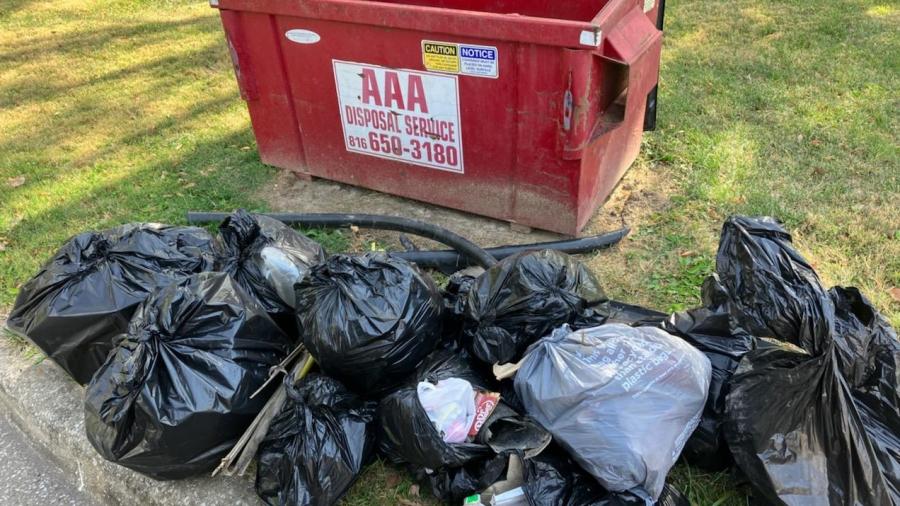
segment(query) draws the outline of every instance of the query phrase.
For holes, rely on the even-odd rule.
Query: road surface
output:
[[[94,506],[99,505],[87,493],[79,490],[77,476],[70,476],[65,473],[47,456],[34,447],[33,443],[8,419],[6,414],[0,412],[0,505],[35,506],[41,505]]]

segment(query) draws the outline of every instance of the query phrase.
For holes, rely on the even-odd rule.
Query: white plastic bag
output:
[[[260,251],[259,266],[268,284],[272,287],[283,302],[292,308],[296,305],[295,301],[294,284],[300,280],[308,270],[307,265],[303,264],[280,248],[272,246],[266,246]]]
[[[428,417],[442,436],[443,441],[450,443],[460,443],[466,441],[470,429],[475,421],[476,411],[475,400],[476,394],[470,382],[459,378],[449,378],[439,381],[436,385],[429,382],[420,382],[417,386],[418,398]]]
[[[531,346],[515,378],[515,388],[528,413],[547,429],[583,468],[595,477],[606,489],[616,492],[629,490],[648,500],[657,500],[663,489],[666,475],[676,461],[687,440],[698,424],[707,395],[711,374],[710,361],[700,352],[682,340],[656,328],[611,324],[572,332],[567,324]]]

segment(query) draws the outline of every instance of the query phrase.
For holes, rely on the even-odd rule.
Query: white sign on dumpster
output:
[[[400,161],[435,169],[463,173],[464,169],[460,123],[458,77],[426,72],[394,69],[374,65],[333,60],[333,64],[342,125],[346,149],[351,152]]]

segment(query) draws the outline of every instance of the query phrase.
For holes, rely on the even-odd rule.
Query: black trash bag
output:
[[[303,341],[325,373],[338,379],[356,392],[376,396],[398,385],[410,375],[427,355],[435,348],[441,339],[442,299],[439,291],[430,277],[406,261],[386,254],[379,253],[360,256],[333,255],[324,263],[314,266],[303,280],[296,285],[297,318]]]
[[[7,323],[11,331],[32,341],[79,383],[87,384],[113,348],[113,338],[127,329],[128,323],[136,308],[152,290],[194,274],[212,269],[215,257],[214,238],[202,228],[140,223],[125,225],[99,232],[85,232],[70,239],[20,291]]]
[[[322,247],[316,242],[277,220],[263,215],[249,213],[242,209],[234,212],[219,225],[220,242],[224,251],[216,269],[232,275],[243,288],[258,299],[268,313],[279,315],[285,314],[292,317],[295,304],[294,285],[305,276],[311,266],[325,260],[325,253]]]
[[[416,481],[425,485],[429,488],[433,496],[448,504],[458,505],[466,498],[487,488],[504,477],[508,464],[509,457],[505,454],[499,454],[489,458],[474,460],[456,468],[444,468],[436,470],[426,469],[414,466],[408,466],[410,472]]]
[[[724,418],[726,396],[729,390],[730,380],[742,357],[754,347],[754,338],[735,324],[734,319],[722,305],[725,301],[723,290],[714,275],[704,282],[702,291],[704,307],[673,314],[661,325],[664,330],[685,340],[706,355],[712,367],[712,375],[708,395],[700,423],[685,445],[682,456],[693,465],[715,471],[728,467],[732,462],[721,428]]]
[[[822,352],[829,346],[822,341],[828,341],[835,309],[812,266],[792,247],[790,234],[784,230],[776,220],[768,217],[756,218],[734,216],[727,219],[723,226],[716,261],[716,271],[725,290],[730,298],[730,310],[740,326],[756,337],[769,337],[789,342],[815,354]]]
[[[768,348],[747,353],[733,376],[731,390],[727,398],[727,415],[724,432],[735,461],[754,487],[771,504],[898,504],[896,477],[885,474],[891,470],[881,465],[875,441],[868,435],[861,415],[855,406],[849,387],[838,371],[833,349],[815,357],[788,343],[782,343],[780,348]],[[885,438],[896,438],[886,432],[890,427],[881,429]]]
[[[444,301],[444,313],[443,334],[446,345],[458,348],[463,348],[461,340],[465,307],[469,293],[476,280],[485,270],[480,267],[469,267],[451,275],[442,294]]]
[[[415,387],[404,387],[380,400],[378,411],[378,444],[380,453],[393,463],[397,464],[408,463],[417,468],[425,468],[433,470],[444,468],[457,468],[476,460],[494,457],[494,453],[489,446],[477,442],[447,443],[429,418],[421,404]]]
[[[383,398],[379,404],[378,415],[378,443],[380,453],[394,464],[410,463],[416,468],[425,468],[433,470],[444,467],[459,467],[472,460],[493,456],[489,446],[477,443],[447,444],[441,437],[419,402],[416,387],[422,381],[436,382],[451,378],[467,379],[475,388],[490,390],[494,385],[492,379],[473,368],[469,362],[451,350],[439,349],[426,358],[413,376],[406,382],[406,386]]]
[[[519,451],[529,454],[540,451],[549,444],[550,435],[534,421],[515,412],[501,400],[484,422],[474,441],[465,443],[446,443],[418,400],[417,384],[422,381],[436,382],[452,378],[467,380],[474,388],[486,391],[496,391],[496,382],[476,370],[463,358],[449,350],[441,349],[429,356],[406,386],[382,399],[378,409],[379,450],[387,459],[396,464],[409,463],[413,470],[427,470],[428,480],[433,489],[449,491],[434,494],[443,498],[460,494],[464,497],[481,489],[474,487],[487,479],[479,475],[495,465],[488,464],[496,455]]]
[[[524,460],[524,481],[523,488],[527,501],[533,506],[646,506],[646,500],[628,492],[612,493],[606,490],[591,476],[581,468],[558,446],[552,445],[538,456]],[[660,506],[689,506],[688,500],[676,489],[667,483],[655,505]]]
[[[465,350],[454,350],[450,348],[441,348],[430,354],[417,369],[415,373],[407,382],[407,386],[416,387],[420,381],[428,381],[435,383],[443,379],[452,378],[459,378],[467,380],[474,386],[487,391],[496,391],[497,382],[488,372],[476,367],[476,363],[471,359]]]
[[[831,347],[817,356],[788,344],[774,345],[747,354],[733,377],[731,391],[727,398],[727,420],[724,431],[735,460],[757,490],[772,504],[792,504],[796,502],[843,504],[900,504],[900,408],[897,385],[900,344],[886,321],[856,289],[835,287],[830,291],[836,311],[834,338]]]
[[[541,250],[521,253],[505,258],[478,278],[468,295],[464,327],[464,337],[470,344],[473,354],[480,360],[489,364],[514,362],[519,360],[527,347],[564,323],[574,323],[577,319],[589,320],[604,319],[600,313],[607,299],[594,275],[580,262],[567,254],[550,250]]]
[[[289,380],[285,381],[287,400],[281,411],[272,421],[267,434],[259,447],[256,486],[257,494],[269,505],[312,505],[323,506],[335,504],[353,484],[373,455],[375,439],[371,424],[378,403],[362,400],[335,380],[324,375],[310,374],[296,386]]]
[[[458,504],[466,497],[483,489],[498,480],[506,468],[506,457],[494,455],[483,447],[478,449],[477,455],[458,467],[427,468],[416,465],[406,465],[416,481],[426,485],[435,497],[447,503]],[[489,391],[495,391],[496,382],[491,376],[476,368],[465,350],[459,350],[451,348],[440,348],[427,357],[407,383],[407,387],[416,395],[416,387],[420,381],[436,382],[448,378],[460,378],[469,381],[473,386]],[[379,421],[379,445],[386,444],[385,449],[381,451],[388,459],[396,463],[406,463],[403,452],[393,450],[400,443],[391,437],[387,438]],[[446,444],[441,440],[439,446]]]
[[[835,340],[841,370],[844,377],[854,390],[855,395],[873,398],[889,407],[877,410],[889,414],[897,414],[896,406],[900,406],[899,392],[896,388],[897,355],[898,343],[895,332],[888,322],[860,292],[857,288],[833,287],[828,291],[835,309],[835,335],[841,338]]]
[[[726,421],[722,428],[735,462],[767,501],[774,504],[900,504],[900,405],[897,391],[900,342],[886,321],[856,289],[835,288],[826,293],[808,263],[793,248],[786,233],[771,219],[731,218],[722,232],[732,244],[731,248],[720,248],[720,262],[728,266],[718,274],[731,273],[729,284],[722,280],[730,296],[731,313],[758,337],[772,336],[784,342],[759,340],[760,346],[743,357],[731,380],[731,389],[726,398]]]
[[[465,307],[469,293],[480,275],[484,274],[484,269],[480,267],[470,267],[456,272],[449,277],[446,287],[442,294],[444,298],[445,315],[455,318],[462,318],[465,313]]]
[[[266,402],[267,394],[249,398],[267,379],[269,369],[283,358],[292,345],[258,302],[225,273],[202,273],[154,291],[137,310],[125,334],[119,337],[117,345],[87,387],[85,395],[85,425],[87,436],[94,448],[106,459],[158,479],[177,479],[212,470],[232,447]]]
[[[835,340],[836,355],[842,375],[850,385],[854,403],[870,440],[889,488],[889,493],[895,504],[900,504],[900,390],[897,385],[900,374],[900,341],[888,322],[856,288],[833,287],[829,292],[835,305],[836,317],[835,325],[836,333],[841,338]]]

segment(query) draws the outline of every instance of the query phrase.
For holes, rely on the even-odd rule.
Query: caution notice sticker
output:
[[[460,173],[464,172],[457,77],[425,72],[393,69],[373,65],[333,60],[333,64],[346,150],[352,152],[405,162],[426,167]]]
[[[423,64],[427,70],[478,77],[497,78],[499,74],[498,51],[496,47],[422,40],[422,47]]]
[[[423,41],[423,61],[426,69],[434,71],[456,73],[460,73],[459,50],[458,45],[452,44]]]

